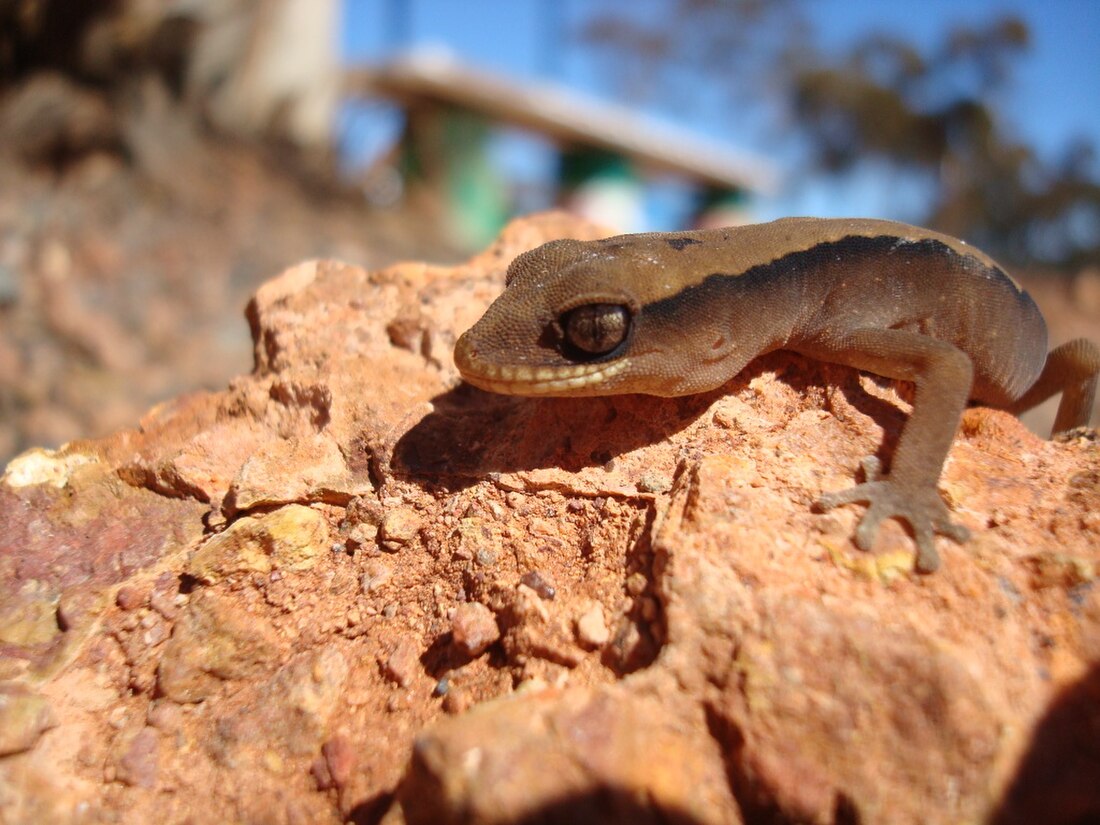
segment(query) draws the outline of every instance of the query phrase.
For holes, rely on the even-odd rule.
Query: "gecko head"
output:
[[[505,290],[455,346],[455,363],[465,380],[483,389],[505,394],[567,396],[637,393],[677,395],[698,390],[684,387],[684,372],[674,354],[681,349],[686,331],[673,329],[679,320],[645,308],[672,296],[677,288],[661,249],[653,250],[643,236],[624,236],[591,242],[557,240],[517,257],[508,270]]]
[[[625,357],[635,330],[638,303],[629,290],[616,284],[608,276],[602,256],[589,244],[569,240],[552,242],[516,258],[509,268],[505,289],[477,323],[460,338],[455,348],[455,363],[465,380],[483,389],[507,394],[530,395],[567,395],[606,394],[630,361]]]

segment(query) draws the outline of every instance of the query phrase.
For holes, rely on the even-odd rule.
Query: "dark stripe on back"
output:
[[[678,237],[666,239],[666,242],[671,248],[677,251],[681,251],[686,247],[693,244],[698,244],[702,241],[689,237]]]
[[[696,304],[724,291],[729,286],[750,290],[753,283],[765,284],[839,265],[864,263],[868,260],[903,255],[917,261],[938,258],[944,259],[948,266],[957,266],[972,276],[992,282],[1000,282],[1024,304],[1032,304],[1031,299],[1000,268],[988,266],[977,257],[960,254],[939,240],[928,238],[913,241],[895,236],[848,236],[837,241],[818,244],[808,249],[786,254],[768,263],[755,266],[740,273],[714,272],[699,282],[683,289],[675,295],[645,305],[644,313],[655,318],[673,319],[686,304]]]

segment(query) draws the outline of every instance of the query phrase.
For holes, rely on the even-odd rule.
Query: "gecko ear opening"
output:
[[[584,354],[596,356],[607,354],[623,343],[629,330],[631,319],[629,310],[625,305],[597,303],[579,306],[561,315],[560,322],[566,344]]]

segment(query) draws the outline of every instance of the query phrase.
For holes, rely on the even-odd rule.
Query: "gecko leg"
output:
[[[1094,401],[1100,376],[1100,347],[1088,340],[1082,338],[1070,341],[1055,348],[1049,353],[1044,367],[1038,379],[1011,408],[1012,413],[1018,414],[1031,408],[1061,391],[1062,396],[1053,428],[1053,434],[1087,425]]]
[[[953,522],[936,486],[971,388],[972,366],[969,357],[951,344],[928,336],[903,330],[871,328],[825,337],[798,349],[813,357],[862,369],[882,376],[914,382],[916,392],[912,412],[902,431],[888,473],[884,473],[877,459],[864,459],[865,481],[850,489],[823,495],[816,504],[823,511],[849,503],[866,503],[868,507],[855,532],[854,540],[859,549],[870,550],[881,522],[889,517],[902,520],[911,527],[917,548],[915,567],[922,572],[930,572],[940,565],[933,538],[938,532],[960,542],[967,540],[970,531]]]

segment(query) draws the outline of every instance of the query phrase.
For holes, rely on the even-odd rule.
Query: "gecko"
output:
[[[1046,323],[1031,297],[989,256],[958,238],[903,223],[868,219],[787,218],[767,223],[715,229],[621,235],[594,241],[555,240],[517,256],[508,267],[504,291],[456,344],[453,358],[463,380],[486,391],[523,396],[595,396],[636,393],[670,397],[710,391],[730,381],[755,358],[779,349],[915,385],[911,408],[886,470],[874,455],[862,461],[864,481],[849,489],[822,495],[814,505],[819,512],[849,504],[866,504],[853,538],[857,547],[869,551],[882,521],[892,517],[908,524],[916,545],[915,570],[931,573],[939,566],[935,534],[966,542],[970,531],[952,520],[937,485],[967,401],[1020,413],[1061,391],[1054,433],[1087,425],[1100,373],[1100,347],[1084,337],[1048,351]]]

